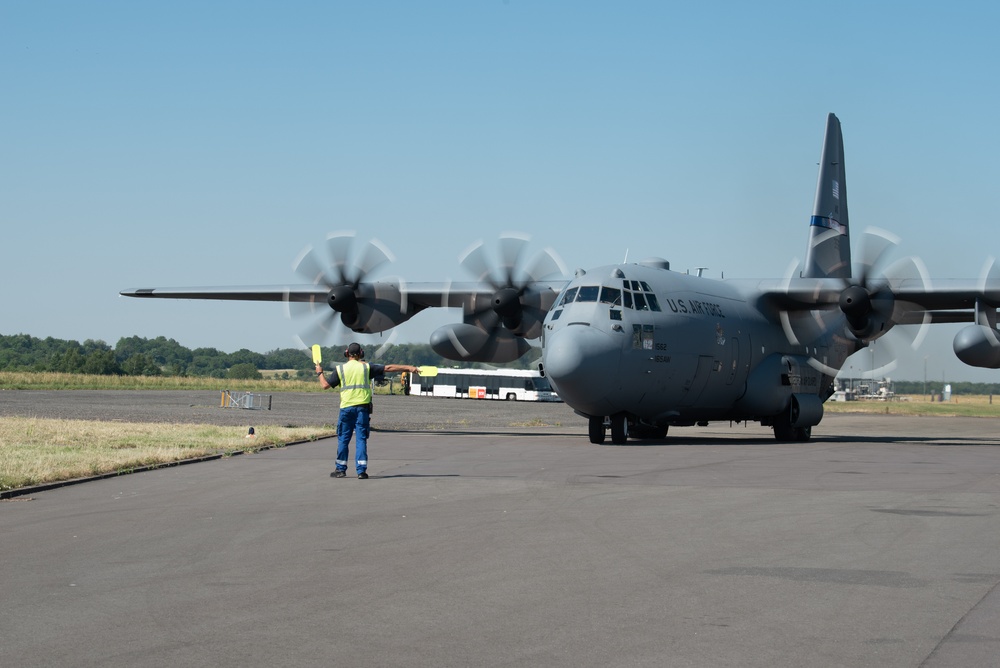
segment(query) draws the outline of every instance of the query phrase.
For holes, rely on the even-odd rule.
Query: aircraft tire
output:
[[[784,414],[775,418],[773,425],[775,439],[780,442],[789,442],[797,440],[797,430],[791,426],[788,414]]]
[[[604,416],[597,416],[595,417],[590,417],[588,422],[589,434],[589,439],[592,444],[603,444],[605,440]]]
[[[618,445],[626,444],[628,437],[628,421],[627,416],[623,413],[619,413],[611,416],[610,420],[611,426],[611,439],[613,444]]]
[[[795,441],[800,442],[807,442],[811,441],[811,427],[804,427],[800,428],[794,428],[795,436]]]

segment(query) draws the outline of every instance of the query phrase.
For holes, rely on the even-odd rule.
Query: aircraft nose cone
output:
[[[613,385],[613,381],[617,374],[619,348],[620,344],[607,334],[585,326],[574,326],[554,332],[547,336],[543,359],[545,373],[561,398],[569,405],[578,410],[589,411],[595,399],[603,397],[607,388]]]

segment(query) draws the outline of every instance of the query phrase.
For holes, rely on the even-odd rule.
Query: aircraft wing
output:
[[[441,355],[454,360],[503,362],[517,359],[531,347],[525,340],[540,337],[542,321],[567,281],[533,282],[507,286],[465,282],[411,283],[392,281],[388,282],[359,282],[355,284],[330,286],[321,284],[273,286],[165,288],[141,288],[122,291],[120,295],[137,298],[259,301],[286,302],[290,313],[310,316],[316,322],[301,334],[310,341],[322,340],[329,336],[338,318],[350,330],[361,333],[377,333],[393,328],[427,308],[462,308],[463,322],[441,327],[431,336],[431,345]]]
[[[1000,299],[1000,278],[987,275],[978,280],[946,279],[931,282],[923,278],[884,279],[861,284],[850,279],[808,278],[758,283],[757,302],[762,311],[773,313],[782,323],[790,339],[799,339],[794,323],[825,322],[828,328],[846,327],[859,341],[868,341],[880,336],[896,325],[922,325],[938,323],[972,323],[959,331],[953,343],[954,354],[965,364],[986,368],[1000,368],[1000,332],[997,328]],[[838,312],[844,316],[842,320],[803,318],[802,314],[816,311]]]
[[[895,302],[905,304],[908,320],[919,323],[922,319],[914,319],[914,314],[930,313],[934,322],[973,322],[978,301],[982,309],[995,308],[1000,304],[1000,280],[939,279],[930,284],[920,279],[888,280],[885,284]],[[758,295],[762,303],[778,309],[790,311],[821,309],[839,306],[845,290],[851,287],[850,279],[821,279],[794,279],[790,281],[765,281],[758,284]],[[871,286],[873,300],[878,298],[878,284]]]
[[[289,285],[285,286],[224,286],[190,287],[137,288],[120,291],[120,295],[138,298],[291,302],[326,302],[331,291],[330,287],[323,285]],[[411,315],[429,307],[444,307],[459,308],[479,298],[492,297],[495,291],[493,287],[476,283],[426,282],[409,284],[404,282],[373,282],[359,284],[355,289],[360,295],[399,292],[398,302],[400,306],[407,305],[405,311]],[[562,287],[555,283],[557,292]]]
[[[229,287],[139,288],[120,291],[120,295],[129,297],[146,298],[216,300],[265,301],[288,301],[307,302],[324,300],[329,290],[321,286],[236,286]]]

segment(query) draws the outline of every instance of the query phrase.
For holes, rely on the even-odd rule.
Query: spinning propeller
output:
[[[821,285],[811,290],[799,290],[790,272],[785,283],[787,294],[795,306],[781,313],[781,320],[787,339],[794,345],[809,345],[810,341],[830,334],[844,342],[857,346],[857,342],[868,344],[882,337],[897,325],[921,325],[916,332],[908,329],[897,329],[894,342],[887,338],[890,348],[898,348],[902,340],[909,349],[915,350],[923,341],[931,316],[920,306],[897,298],[896,291],[904,280],[916,284],[923,290],[930,289],[926,265],[918,258],[909,256],[890,262],[892,251],[899,245],[899,238],[884,230],[869,227],[862,235],[857,246],[858,254],[851,277],[825,279]],[[836,375],[837,371],[811,356],[810,364],[831,375]],[[873,375],[895,367],[896,354],[892,354],[889,362],[871,370]],[[820,238],[821,243],[829,240]]]
[[[289,316],[298,319],[311,319],[310,323],[298,333],[302,345],[331,341],[340,325],[355,332],[381,331],[398,322],[406,308],[405,292],[401,291],[398,282],[370,283],[370,276],[383,265],[394,260],[393,254],[378,240],[370,240],[359,250],[355,249],[355,234],[351,232],[336,232],[328,236],[324,247],[307,246],[293,263],[293,270],[312,285],[326,289],[326,296],[312,295],[301,301],[286,299]]]
[[[547,249],[531,256],[528,251],[529,237],[508,232],[499,238],[495,254],[488,252],[483,241],[476,242],[461,254],[459,261],[465,271],[490,290],[472,296],[463,303],[464,320],[462,324],[444,326],[435,331],[431,339],[432,347],[441,355],[454,360],[505,362],[517,359],[531,348],[524,339],[537,338],[541,333],[542,321],[558,292],[538,283],[544,278],[567,274],[565,266],[553,250]]]

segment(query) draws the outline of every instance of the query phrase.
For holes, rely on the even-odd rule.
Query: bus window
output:
[[[559,397],[553,392],[550,384],[537,371],[517,370],[447,369],[441,371],[432,383],[419,385],[420,395],[456,399],[477,399],[519,401],[560,401]],[[415,386],[420,381],[415,379]]]
[[[552,387],[548,379],[543,377],[536,377],[531,379],[533,383],[533,387],[529,387],[526,389],[533,389],[538,391],[552,392]]]

